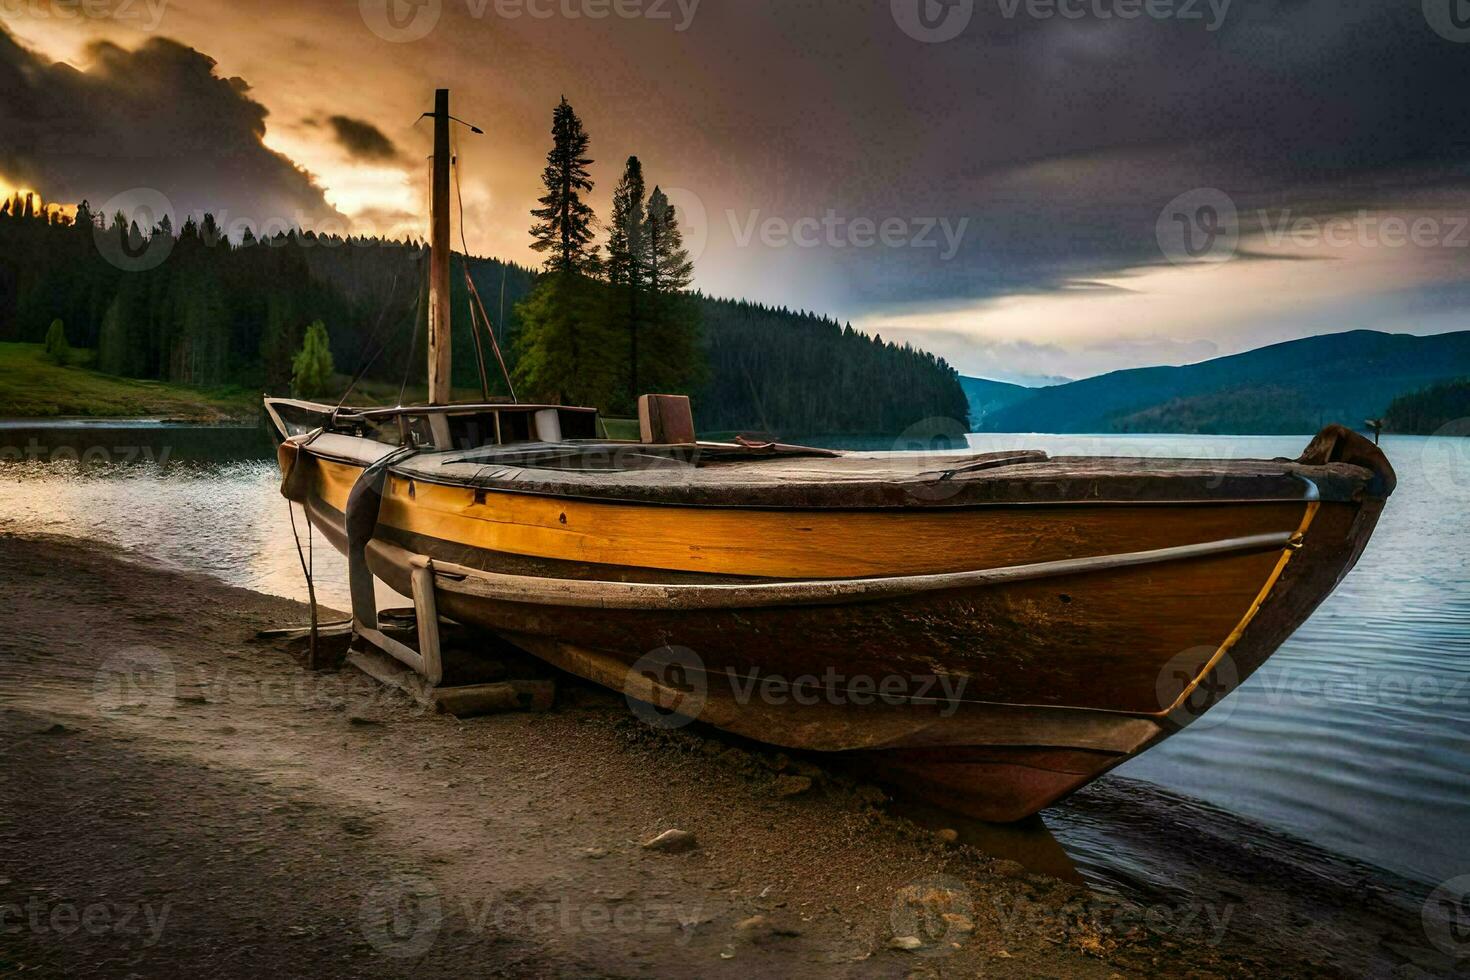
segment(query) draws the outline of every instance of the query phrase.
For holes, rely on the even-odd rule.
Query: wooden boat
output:
[[[593,408],[500,403],[348,409],[286,399],[266,399],[279,440],[284,491],[340,551],[401,593],[428,581],[442,615],[494,631],[560,668],[627,693],[657,723],[694,718],[773,745],[846,754],[924,797],[990,821],[1010,821],[1032,814],[1187,725],[1256,670],[1323,600],[1360,557],[1396,479],[1378,446],[1339,425],[1324,429],[1296,460],[1217,460],[1051,457],[1038,451],[968,454],[840,453],[785,445],[698,441],[683,398],[644,398],[641,442],[608,440]],[[354,612],[360,624],[372,618],[371,591],[354,580]]]

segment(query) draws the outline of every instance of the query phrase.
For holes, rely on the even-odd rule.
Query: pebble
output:
[[[683,853],[696,849],[699,845],[697,839],[694,834],[678,829],[668,829],[654,838],[642,844],[643,849],[667,853]]]
[[[736,931],[748,934],[761,932],[766,930],[769,925],[769,921],[764,915],[753,915],[737,923],[735,926]]]
[[[935,837],[940,841],[944,843],[956,843],[959,838],[958,831],[952,828],[943,828],[935,831]]]
[[[924,944],[918,937],[912,936],[895,936],[889,941],[888,946],[893,949],[905,951],[911,951],[921,948]]]

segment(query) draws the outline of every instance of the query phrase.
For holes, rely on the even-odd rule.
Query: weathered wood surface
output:
[[[484,550],[581,563],[772,578],[846,578],[960,572],[1022,564],[1142,551],[1295,530],[1305,503],[1289,502],[1158,507],[1067,507],[1014,510],[980,509],[952,512],[826,512],[659,508],[483,492],[412,481],[393,475],[385,488],[380,520],[385,529]],[[352,467],[324,463],[321,499],[332,507],[342,507],[359,471]]]
[[[549,679],[534,680],[515,680],[488,684],[438,688],[432,693],[435,703],[440,711],[462,718],[487,714],[522,711],[545,712],[554,705],[556,681]]]
[[[498,573],[447,562],[433,562],[438,588],[470,596],[531,604],[593,609],[623,609],[659,611],[705,609],[755,609],[769,606],[842,604],[1101,572],[1238,553],[1280,551],[1293,541],[1292,532],[1279,532],[1148,551],[1053,561],[962,572],[860,579],[836,579],[750,583],[666,584],[555,578]],[[413,565],[416,594],[421,573],[426,575],[428,559],[398,556]]]
[[[1011,819],[1050,803],[1191,721],[1178,704],[1198,688],[1215,700],[1249,676],[1316,607],[1360,556],[1394,481],[1391,466],[1366,439],[1328,430],[1303,461],[1180,462],[1095,461],[1074,467],[1075,482],[1027,496],[1015,472],[1063,460],[977,470],[968,483],[1014,496],[989,506],[856,510],[653,506],[438,483],[394,469],[385,483],[374,535],[362,554],[373,572],[401,592],[434,561],[437,609],[452,620],[488,628],[563,669],[749,737],[785,746],[873,754],[873,764],[910,774],[930,797],[987,819]],[[840,699],[819,704],[735,695],[733,684],[829,673],[964,683],[958,694],[943,703],[917,696],[876,705]],[[309,506],[320,530],[340,549],[347,543],[341,507],[362,468],[319,458]],[[644,657],[676,648],[693,655],[701,697],[693,707],[683,686],[664,683]],[[1113,477],[1132,479],[1143,497],[1124,501],[1094,496]],[[1186,656],[1190,680],[1182,690],[1161,684]],[[904,493],[954,482],[940,479],[898,488]]]

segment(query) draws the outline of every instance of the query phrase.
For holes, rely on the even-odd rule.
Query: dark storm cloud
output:
[[[384,133],[370,122],[342,115],[332,115],[327,121],[338,143],[355,158],[366,161],[379,162],[394,161],[398,156],[398,149]]]
[[[1456,43],[1432,29],[1421,0],[1242,0],[1190,3],[1202,20],[1100,16],[1130,0],[1067,0],[1083,17],[1030,16],[1031,0],[810,0],[703,0],[687,31],[676,33],[640,22],[574,20],[506,21],[447,0],[439,28],[416,45],[424,52],[456,51],[466,69],[487,47],[497,51],[496,71],[518,85],[487,86],[473,93],[522,145],[543,145],[545,108],[565,91],[590,127],[600,189],[616,181],[612,162],[636,152],[659,181],[693,191],[704,205],[710,237],[702,275],[739,268],[714,287],[851,312],[914,299],[955,299],[1053,287],[1134,265],[1164,261],[1154,231],[1166,203],[1194,188],[1220,188],[1240,207],[1243,232],[1253,231],[1259,207],[1302,214],[1391,206],[1399,195],[1426,187],[1464,193],[1470,150],[1463,92],[1470,88],[1470,43]],[[851,229],[889,220],[969,222],[957,255],[945,260],[946,248],[769,245],[745,232],[769,218],[820,223],[830,214]],[[894,12],[906,3],[936,10],[974,8],[962,32],[943,43],[926,43],[905,32]],[[785,275],[799,258],[802,277]]]
[[[227,225],[243,220],[260,227],[319,221],[336,214],[309,175],[263,144],[266,110],[252,98],[243,79],[218,77],[212,58],[171,40],[152,37],[132,52],[105,41],[88,45],[85,71],[49,61],[21,46],[0,27],[0,174],[14,182],[38,188],[48,199],[73,202],[86,198],[97,208],[118,194],[144,187],[163,194],[179,214],[211,210]]]
[[[885,107],[883,120],[861,109],[848,168],[869,171],[867,202],[846,208],[973,218],[959,257],[944,263],[931,251],[843,261],[848,288],[867,300],[975,295],[1057,283],[1128,264],[1161,260],[1154,227],[1166,203],[1192,188],[1219,187],[1241,208],[1242,231],[1251,231],[1257,208],[1292,208],[1297,215],[1380,205],[1426,185],[1464,192],[1470,169],[1470,120],[1461,95],[1470,83],[1470,44],[1450,42],[1430,28],[1419,3],[1383,3],[1378,0],[1235,0],[1216,31],[1184,21],[1005,17],[1009,4],[977,0],[973,20],[959,37],[937,45],[890,37],[862,58],[882,60],[890,70],[854,72],[845,102]]]
[[[391,150],[434,86],[451,80],[460,112],[488,127],[490,137],[465,143],[469,178],[488,188],[497,209],[483,224],[497,251],[524,246],[526,213],[538,193],[550,109],[565,92],[592,134],[597,207],[604,213],[620,160],[637,153],[654,181],[686,191],[709,240],[700,262],[701,284],[716,291],[856,315],[914,300],[961,300],[1063,287],[1130,266],[1164,261],[1154,231],[1164,205],[1194,188],[1219,188],[1236,201],[1245,233],[1255,228],[1259,207],[1301,215],[1387,207],[1409,193],[1441,192],[1450,204],[1470,193],[1470,133],[1463,93],[1470,89],[1470,47],[1435,32],[1420,0],[1197,0],[1201,20],[1100,16],[1137,0],[1065,0],[1081,17],[1033,17],[1033,0],[701,0],[684,31],[660,20],[562,16],[579,4],[542,4],[556,16],[500,15],[503,5],[444,0],[435,28],[420,40],[399,44],[375,34],[358,4],[318,5],[262,0],[249,9],[200,2],[175,23],[206,55],[157,39],[131,54],[104,45],[86,75],[45,65],[0,37],[0,120],[20,128],[21,140],[0,142],[0,167],[33,184],[42,170],[67,178],[60,196],[168,181],[203,204],[223,197],[322,204],[308,178],[259,144],[264,112],[239,83],[214,77],[208,55],[250,66],[252,80],[268,88],[282,38],[312,38],[300,52],[322,87],[272,91],[286,134],[318,106],[366,129],[318,123],[360,161]],[[941,43],[924,43],[900,26],[905,3],[936,10],[974,8],[962,31]],[[818,245],[770,244],[750,230],[769,218],[823,227]],[[901,245],[863,245],[888,220],[907,222]],[[921,234],[928,221],[965,230],[954,254],[941,236]],[[853,238],[827,243],[829,213]],[[361,83],[370,76],[383,86],[365,97]],[[35,144],[53,141],[42,161]]]

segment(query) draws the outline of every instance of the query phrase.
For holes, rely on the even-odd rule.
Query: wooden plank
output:
[[[381,514],[383,524],[413,533],[482,549],[561,560],[684,571],[782,578],[839,578],[949,572],[1175,546],[1297,528],[1306,503],[1242,504],[1171,508],[1063,508],[1026,512],[987,510],[948,512],[810,512],[667,508],[567,500],[484,491],[478,504],[474,490],[415,481],[412,499],[406,478],[390,476]]]
[[[312,628],[308,625],[303,626],[278,628],[261,630],[256,633],[257,639],[284,639],[289,640],[305,638],[311,636]],[[318,625],[318,635],[324,637],[337,636],[352,632],[352,620],[342,620],[328,623],[322,623]]]
[[[423,659],[419,652],[376,629],[368,628],[358,625],[357,632],[362,639],[383,653],[398,661],[422,676],[425,675]]]
[[[442,589],[467,595],[518,603],[602,609],[700,609],[743,608],[864,601],[948,590],[1000,585],[1241,553],[1285,549],[1294,537],[1289,531],[1156,550],[952,573],[878,578],[743,584],[654,584],[524,576],[496,573],[445,562],[435,563]],[[415,591],[420,574],[430,571],[424,567],[414,568]]]
[[[414,567],[411,576],[412,588],[419,638],[419,653],[420,669],[429,685],[439,685],[443,680],[443,669],[437,608],[435,598],[435,575],[431,564]]]
[[[459,717],[518,711],[545,712],[553,706],[556,682],[549,680],[517,680],[487,684],[435,689],[433,697],[440,711]]]
[[[369,648],[351,651],[347,658],[348,662],[379,682],[402,691],[421,704],[430,705],[434,703],[432,692],[417,673],[406,668],[380,650]]]

